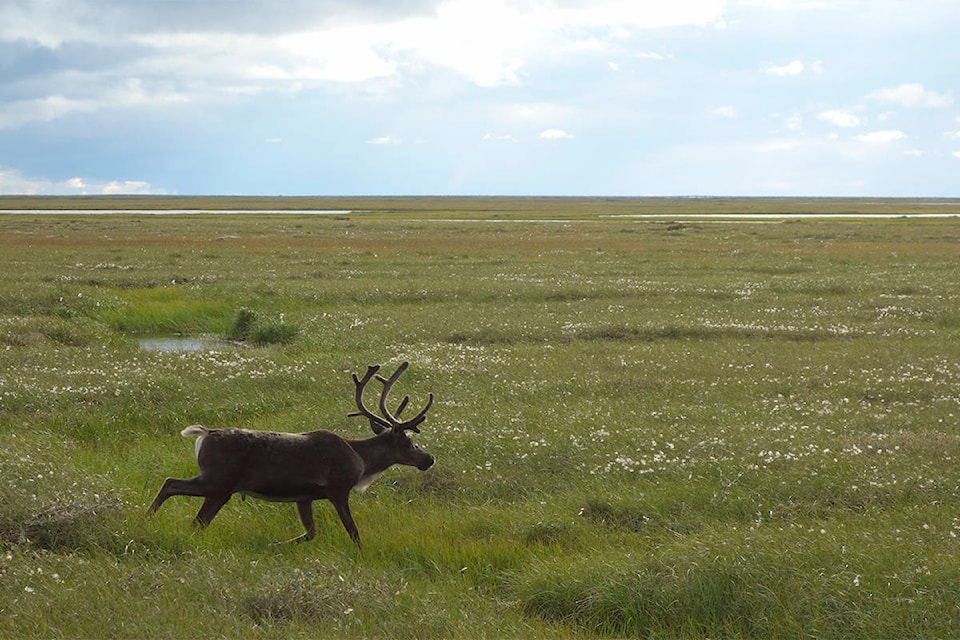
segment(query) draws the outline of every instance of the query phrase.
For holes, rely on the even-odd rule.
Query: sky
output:
[[[0,194],[420,195],[761,196],[959,197],[960,187],[960,0],[0,0]]]

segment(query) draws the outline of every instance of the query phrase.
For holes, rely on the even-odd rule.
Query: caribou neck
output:
[[[376,436],[365,439],[347,441],[351,448],[360,456],[364,464],[363,477],[381,474],[396,462],[396,458],[393,454],[393,450],[388,440],[392,435],[389,430]]]

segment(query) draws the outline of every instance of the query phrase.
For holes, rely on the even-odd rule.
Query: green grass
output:
[[[777,224],[663,223],[599,217],[612,211],[689,211],[698,201],[553,199],[370,199],[330,202],[325,208],[377,210],[344,216],[265,215],[111,216],[0,215],[0,559],[0,637],[196,637],[839,638],[950,637],[960,623],[960,429],[960,261],[960,226],[956,220],[806,221]],[[325,428],[356,438],[370,431],[352,412],[352,371],[412,361],[398,388],[416,406],[431,390],[437,399],[417,441],[438,458],[432,470],[394,469],[351,501],[365,550],[357,553],[329,504],[317,504],[318,537],[295,547],[272,544],[301,533],[293,506],[233,499],[205,532],[189,526],[200,501],[176,496],[151,518],[143,513],[164,477],[194,475],[193,443],[178,436],[186,424],[295,431]],[[246,345],[224,343],[211,352],[139,352],[138,337],[171,333],[245,336]],[[723,201],[702,202],[703,210],[852,210],[868,207],[860,201]],[[922,203],[877,203],[886,212],[922,210]]]

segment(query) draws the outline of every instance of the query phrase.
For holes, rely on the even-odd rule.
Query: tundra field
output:
[[[324,209],[339,214],[0,214],[0,638],[945,638],[960,630],[960,217],[863,219],[853,214],[960,214],[960,201],[629,199],[381,199],[0,198],[4,209]],[[432,469],[393,468],[350,503],[365,546],[358,552],[329,503],[316,502],[317,538],[300,545],[274,545],[303,532],[292,505],[233,498],[205,531],[190,527],[201,500],[175,495],[153,516],[144,512],[165,477],[196,474],[193,442],[178,435],[189,424],[294,432],[324,428],[353,439],[372,435],[365,420],[346,417],[355,408],[350,374],[380,363],[389,371],[407,359],[412,365],[395,390],[418,408],[432,391],[437,397],[416,441],[437,459]],[[191,337],[190,350],[145,349],[145,338]],[[775,218],[720,221],[705,214],[778,214]],[[850,215],[823,220],[802,216],[819,213]]]

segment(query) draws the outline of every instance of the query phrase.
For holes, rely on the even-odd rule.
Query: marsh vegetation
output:
[[[951,636],[960,624],[960,228],[958,220],[799,221],[765,224],[605,218],[580,201],[496,201],[497,211],[432,201],[420,212],[414,198],[400,205],[329,203],[323,208],[373,210],[366,215],[0,215],[0,637],[24,637],[424,637],[870,638]],[[192,444],[178,435],[187,424],[300,432],[321,427],[357,439],[370,428],[354,417],[352,373],[376,362],[392,368],[406,359],[413,363],[396,396],[433,391],[437,399],[417,441],[438,459],[428,472],[395,468],[351,501],[366,546],[358,553],[329,503],[316,504],[318,536],[306,545],[272,546],[299,533],[292,506],[234,499],[205,531],[190,529],[199,501],[178,498],[148,519],[144,510],[165,476],[190,477],[196,470]],[[139,349],[138,338],[161,335],[231,336],[249,344],[180,351]],[[259,327],[272,338],[251,339]]]

